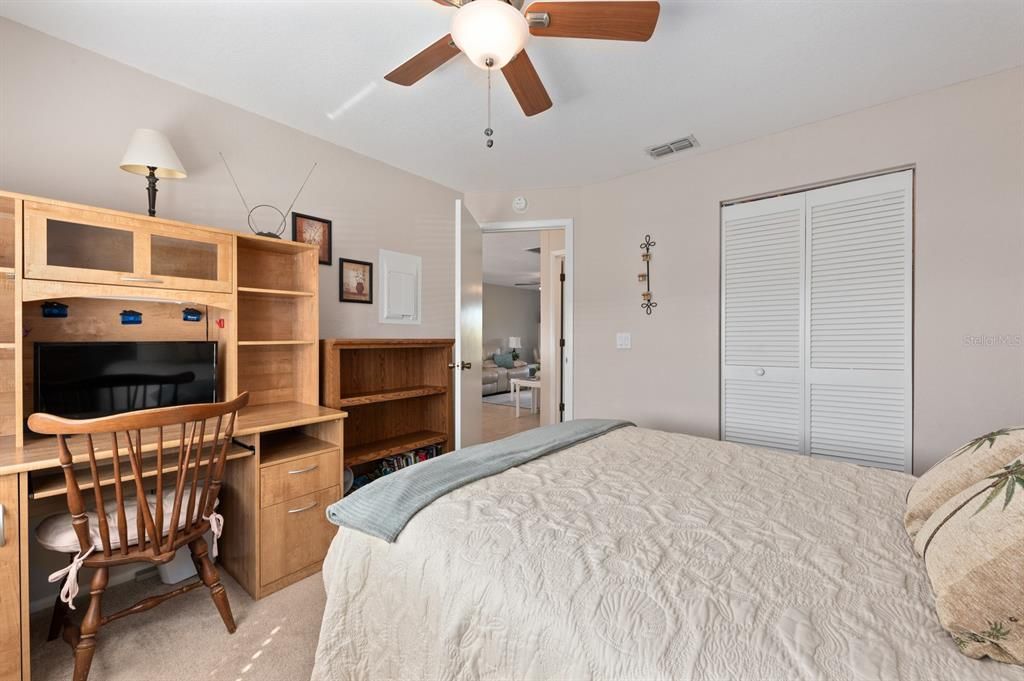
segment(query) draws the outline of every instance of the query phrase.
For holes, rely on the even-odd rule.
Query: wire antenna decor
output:
[[[650,265],[652,258],[650,251],[652,247],[656,246],[656,242],[652,240],[648,233],[640,246],[644,251],[641,256],[642,261],[646,264],[646,272],[638,274],[638,280],[642,283],[646,283],[646,291],[642,293],[642,303],[641,307],[645,310],[647,315],[652,315],[653,309],[659,304],[652,300],[652,294],[650,284]]]
[[[278,208],[270,204],[258,204],[250,207],[241,191],[237,182],[223,154],[218,152],[245,208],[248,214],[247,220],[250,230],[259,236],[280,239],[285,230],[286,216],[291,211],[300,195],[318,164],[315,161],[287,210],[283,212]],[[260,231],[254,224],[253,213],[260,208],[270,209],[280,215],[280,221],[274,231]]]

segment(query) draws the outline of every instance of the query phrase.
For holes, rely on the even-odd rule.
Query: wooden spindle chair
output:
[[[73,648],[75,660],[74,681],[86,681],[94,653],[98,628],[126,615],[147,611],[164,601],[205,584],[229,633],[236,629],[227,594],[210,559],[204,534],[211,529],[211,520],[220,521],[215,509],[238,410],[248,404],[248,392],[228,402],[159,408],[85,420],[73,420],[42,413],[32,414],[27,425],[37,433],[57,436],[58,453],[65,480],[70,520],[78,546],[69,566],[55,575],[63,574],[64,578],[53,621],[63,628],[64,638]],[[178,549],[188,545],[200,578],[170,592],[146,598],[130,607],[109,615],[102,614],[102,601],[110,567],[134,563],[165,564],[173,559]],[[77,571],[82,567],[96,568],[90,586],[90,601],[81,625],[74,625],[68,616],[77,588]],[[87,498],[91,496],[96,522],[94,528],[87,513]],[[103,489],[113,486],[113,501],[104,498]],[[134,525],[129,520],[129,510],[135,508]],[[155,489],[155,496],[147,497],[146,488]],[[73,465],[88,462],[88,471]],[[69,515],[52,518],[56,522],[69,519]],[[99,449],[109,442],[109,452]]]

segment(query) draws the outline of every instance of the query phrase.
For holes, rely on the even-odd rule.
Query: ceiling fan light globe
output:
[[[477,66],[483,69],[504,67],[523,50],[530,35],[529,26],[524,16],[513,6],[501,0],[473,0],[458,9],[452,21],[451,36],[456,45]]]

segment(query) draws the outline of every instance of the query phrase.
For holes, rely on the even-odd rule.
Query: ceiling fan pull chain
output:
[[[484,133],[487,138],[486,144],[487,148],[492,148],[494,144],[493,135],[493,130],[491,126],[492,108],[491,75],[494,62],[493,59],[488,58],[486,62],[488,67],[487,72],[487,126]]]

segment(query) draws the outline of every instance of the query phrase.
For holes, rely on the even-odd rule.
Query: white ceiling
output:
[[[386,73],[447,32],[453,10],[430,0],[343,0],[331,2],[60,1],[3,0],[0,14],[88,49],[465,192],[582,185],[650,168],[656,163],[642,152],[649,146],[694,133],[702,146],[690,155],[1008,68],[1024,63],[1024,3],[1019,0],[847,0],[763,1],[663,0],[660,23],[650,43],[534,38],[527,49],[555,104],[553,110],[525,119],[505,83],[495,82],[494,112],[495,148],[485,149],[486,75],[460,56],[409,89],[382,80]]]
[[[532,253],[528,249],[540,247],[540,231],[512,231],[510,232],[488,232],[483,234],[483,283],[505,286],[515,286],[516,284],[537,282],[537,286],[517,287],[533,290],[539,289],[540,271],[540,253]]]

